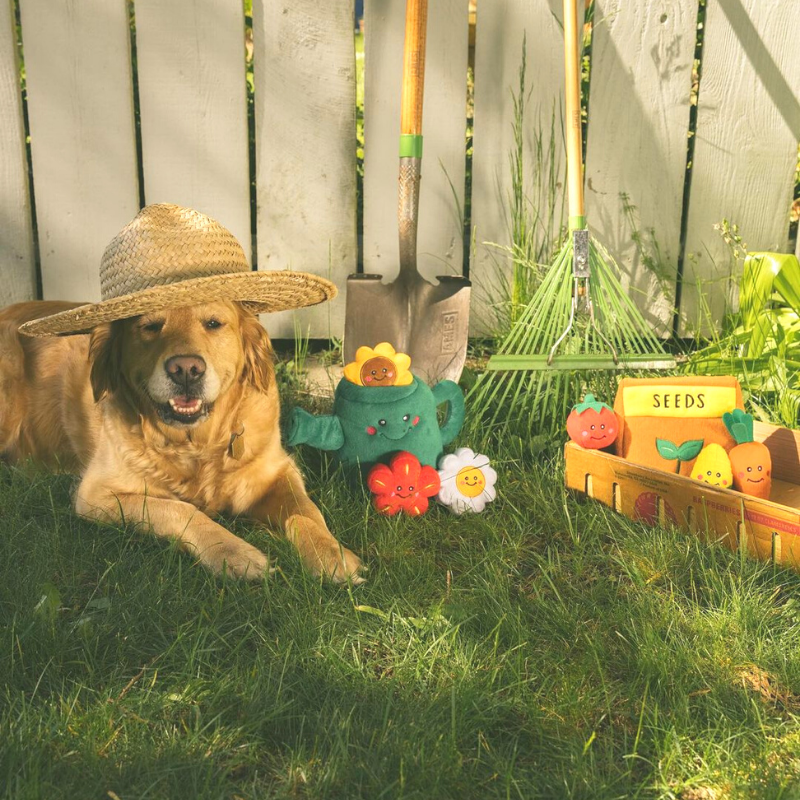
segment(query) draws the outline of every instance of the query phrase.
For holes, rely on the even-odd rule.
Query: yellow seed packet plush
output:
[[[743,408],[743,398],[738,381],[732,376],[686,376],[658,378],[625,378],[620,382],[613,409],[620,418],[620,434],[616,441],[616,454],[635,463],[689,476],[696,459],[701,450],[711,444],[720,445],[727,453],[737,444],[726,427],[722,417],[727,412]]]

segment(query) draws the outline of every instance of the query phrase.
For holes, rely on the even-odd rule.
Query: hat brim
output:
[[[251,271],[184,280],[172,284],[155,286],[144,290],[93,304],[88,304],[25,323],[19,329],[21,333],[34,337],[87,334],[97,325],[169,308],[179,308],[219,300],[239,301],[255,313],[270,313],[312,306],[334,298],[339,292],[333,283],[321,277],[307,273],[287,271]]]

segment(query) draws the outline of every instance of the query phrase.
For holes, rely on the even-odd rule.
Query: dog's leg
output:
[[[305,566],[315,575],[323,574],[340,583],[350,580],[355,584],[364,582],[361,572],[363,568],[360,559],[336,540],[329,530],[320,511],[307,495],[301,476],[292,464],[285,474],[269,487],[269,491],[248,512],[249,516],[262,521],[279,525],[283,528],[288,539],[297,549]]]
[[[227,572],[237,577],[258,580],[269,570],[269,561],[266,555],[229,531],[192,505],[181,501],[130,494],[110,495],[106,494],[98,498],[92,496],[80,486],[78,491],[76,506],[77,513],[85,517],[106,522],[131,522],[144,525],[158,536],[177,539],[185,550],[197,557],[199,561],[215,573]]]
[[[14,462],[21,452],[20,434],[26,406],[26,392],[24,356],[15,328],[8,324],[0,324],[0,455],[4,455],[10,462]]]

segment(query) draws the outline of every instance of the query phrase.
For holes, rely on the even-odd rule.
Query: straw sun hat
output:
[[[308,273],[287,271],[251,271],[241,246],[232,234],[216,221],[197,211],[168,204],[146,206],[110,243],[103,254],[100,267],[102,302],[84,305],[21,325],[20,331],[30,336],[70,335],[89,332],[96,325],[163,309],[189,306],[220,299],[242,302],[255,313],[275,312],[319,304],[336,296],[338,290],[330,281]]]

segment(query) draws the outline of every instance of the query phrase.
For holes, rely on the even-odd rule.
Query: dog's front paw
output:
[[[315,574],[322,574],[339,584],[349,582],[355,585],[363,584],[366,580],[364,575],[365,567],[358,556],[334,540],[331,544],[324,549],[315,553],[315,563],[308,564]]]
[[[256,581],[275,570],[270,565],[269,559],[263,552],[237,537],[232,536],[232,540],[219,543],[202,555],[204,563],[214,572],[218,574],[224,573],[237,578]]]

